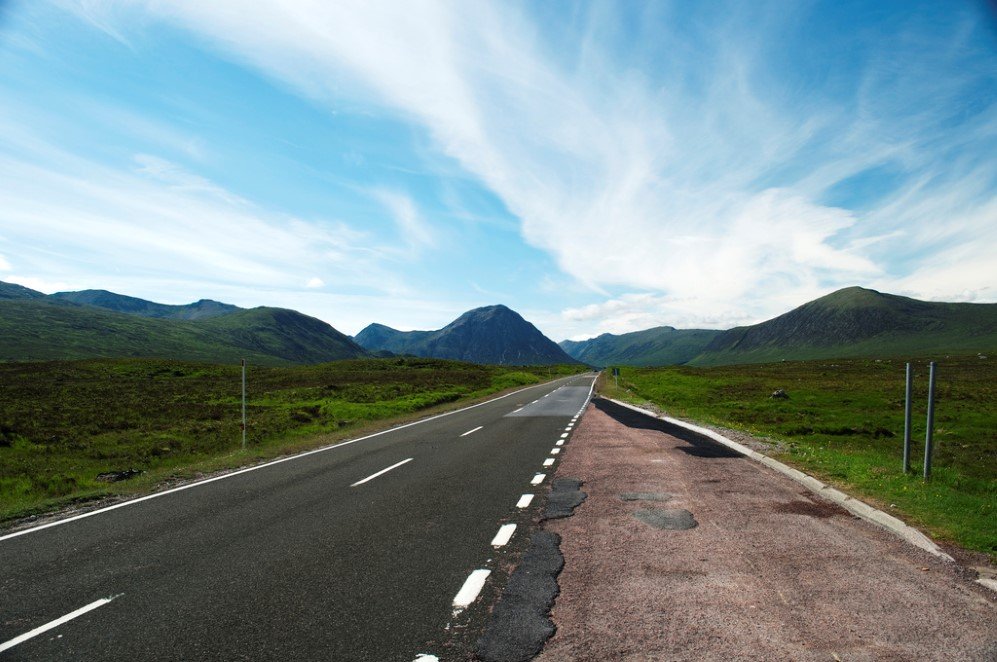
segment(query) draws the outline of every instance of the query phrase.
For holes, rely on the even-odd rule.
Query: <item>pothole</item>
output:
[[[635,518],[655,528],[669,530],[688,530],[699,525],[690,511],[683,509],[652,509],[638,509],[633,514]]]

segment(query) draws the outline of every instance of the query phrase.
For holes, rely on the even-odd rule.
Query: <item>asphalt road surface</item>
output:
[[[497,551],[509,540],[525,539],[527,496],[545,491],[560,454],[552,453],[591,394],[592,374],[534,387],[474,407],[298,457],[50,527],[0,535],[0,659],[59,660],[295,659],[409,661],[424,653],[452,657],[461,651],[437,652],[455,618],[455,600],[474,603],[477,579],[495,567]]]

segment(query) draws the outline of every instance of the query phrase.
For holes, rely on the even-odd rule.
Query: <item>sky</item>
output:
[[[440,328],[469,308],[500,303],[517,310],[555,341],[654,327],[722,328],[758,322],[852,284],[928,300],[995,302],[997,297],[997,12],[991,0],[776,2],[500,2],[397,0],[0,0],[0,279],[47,292],[98,288],[175,305],[207,297],[247,307],[265,305],[295,308],[353,335],[373,321],[404,330]]]

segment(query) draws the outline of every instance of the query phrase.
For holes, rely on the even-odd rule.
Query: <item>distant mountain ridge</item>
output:
[[[712,340],[723,331],[716,330],[694,329],[681,330],[668,326],[663,326],[640,331],[617,335],[607,333],[584,341],[562,341],[559,345],[572,357],[588,364],[600,367],[615,365],[665,365],[686,363],[699,355]]]
[[[380,324],[371,324],[355,336],[355,341],[369,351],[387,350],[397,354],[411,354],[417,356],[461,360],[479,363],[513,365],[540,365],[578,362],[516,312],[503,305],[494,305],[468,311],[443,328],[435,331],[399,331]]]
[[[305,364],[368,356],[368,352],[327,323],[293,310],[267,307],[247,309],[209,300],[178,306],[157,303],[100,290],[65,292],[49,295],[9,283],[0,283],[0,360],[32,360],[149,357],[215,362],[233,362],[242,358],[267,365]]]
[[[682,330],[662,327],[616,336],[607,334],[585,341],[562,341],[561,346],[575,358],[594,365],[655,365],[684,364],[703,366],[831,358],[847,358],[925,355],[929,353],[969,353],[997,351],[997,304],[927,302],[859,287],[849,287],[824,296],[768,321],[724,331]]]
[[[858,287],[849,287],[824,296],[761,324],[727,330],[717,336],[690,365],[711,365],[819,358],[838,358],[911,355],[930,352],[963,353],[997,350],[997,304],[929,302]]]
[[[162,304],[103,290],[84,290],[75,292],[58,292],[48,296],[52,298],[79,304],[93,306],[119,312],[153,318],[198,320],[223,315],[243,309],[233,305],[205,299],[187,305],[176,305]]]

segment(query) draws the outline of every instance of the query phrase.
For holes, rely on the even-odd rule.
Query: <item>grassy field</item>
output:
[[[0,363],[0,522],[82,500],[150,490],[164,481],[184,478],[354,436],[367,429],[504,390],[583,370],[580,366],[509,368],[430,359],[397,358],[343,361],[311,366],[280,368],[250,366],[248,373],[248,449],[240,450],[240,367],[161,360],[109,360],[25,363]],[[143,472],[127,481],[109,483],[97,480],[98,474],[132,469]]]
[[[634,402],[649,401],[672,416],[745,431],[771,442],[770,455],[874,503],[940,539],[988,554],[997,561],[997,360],[972,356],[939,359],[936,389],[935,444],[932,478],[927,484],[921,478],[924,442],[928,368],[926,360],[915,361],[912,474],[901,473],[904,400],[904,360],[821,360],[705,368],[622,368],[619,391],[613,387],[612,379],[604,380],[604,393]],[[790,399],[771,399],[775,389],[784,389]]]

